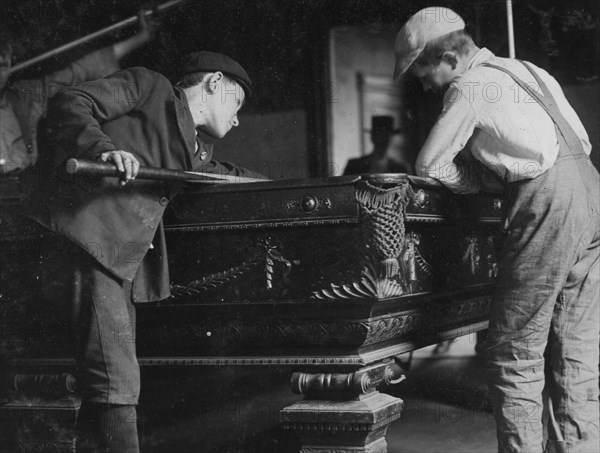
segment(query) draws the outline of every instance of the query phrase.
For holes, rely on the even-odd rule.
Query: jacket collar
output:
[[[177,124],[187,151],[188,163],[190,166],[195,154],[197,137],[194,123],[187,98],[184,91],[175,85],[174,90],[176,100],[175,105],[175,109],[177,117]]]

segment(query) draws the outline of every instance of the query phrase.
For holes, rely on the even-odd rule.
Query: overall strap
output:
[[[533,75],[543,94],[541,95],[512,72],[504,67],[489,63],[482,63],[482,66],[490,67],[502,71],[508,75],[545,110],[555,124],[563,139],[573,155],[585,154],[579,137],[560,111],[550,91],[546,85],[530,66],[525,62],[518,60]]]

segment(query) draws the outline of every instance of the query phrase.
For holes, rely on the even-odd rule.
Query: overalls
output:
[[[599,394],[599,336],[600,176],[583,150],[580,139],[560,112],[548,88],[535,72],[524,63],[536,79],[543,96],[527,87],[521,80],[505,68],[489,64],[483,64],[506,72],[545,109],[554,121],[560,148],[556,162],[551,169],[538,177],[509,184],[509,198],[506,223],[507,236],[499,258],[499,273],[491,311],[487,350],[488,381],[495,410],[499,452],[598,452]],[[545,383],[549,397],[546,402],[548,414],[547,440],[545,444],[542,417],[543,406],[542,393]],[[547,346],[551,361],[551,372],[546,380],[544,353]]]

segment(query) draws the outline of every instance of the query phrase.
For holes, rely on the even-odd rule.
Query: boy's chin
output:
[[[220,139],[224,137],[227,133],[229,131],[223,131],[206,128],[201,128],[200,126],[199,130],[212,138],[216,139]]]

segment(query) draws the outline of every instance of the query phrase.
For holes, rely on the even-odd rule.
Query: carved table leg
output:
[[[0,406],[0,417],[2,421],[2,439],[9,444],[10,451],[16,451],[26,453],[39,453],[43,452],[70,453],[75,452],[75,425],[81,401],[75,390],[75,380],[72,375],[65,373],[60,374],[17,374],[12,377],[11,398],[4,404]]]
[[[394,361],[388,361],[364,367],[357,371],[348,373],[320,373],[294,372],[291,379],[292,390],[296,393],[307,394],[306,399],[283,409],[280,416],[284,429],[296,432],[302,443],[301,453],[353,453],[357,452],[372,453],[387,453],[387,445],[385,437],[389,424],[400,417],[403,406],[402,400],[377,391],[376,387],[382,383],[393,383],[401,380],[402,370]]]

